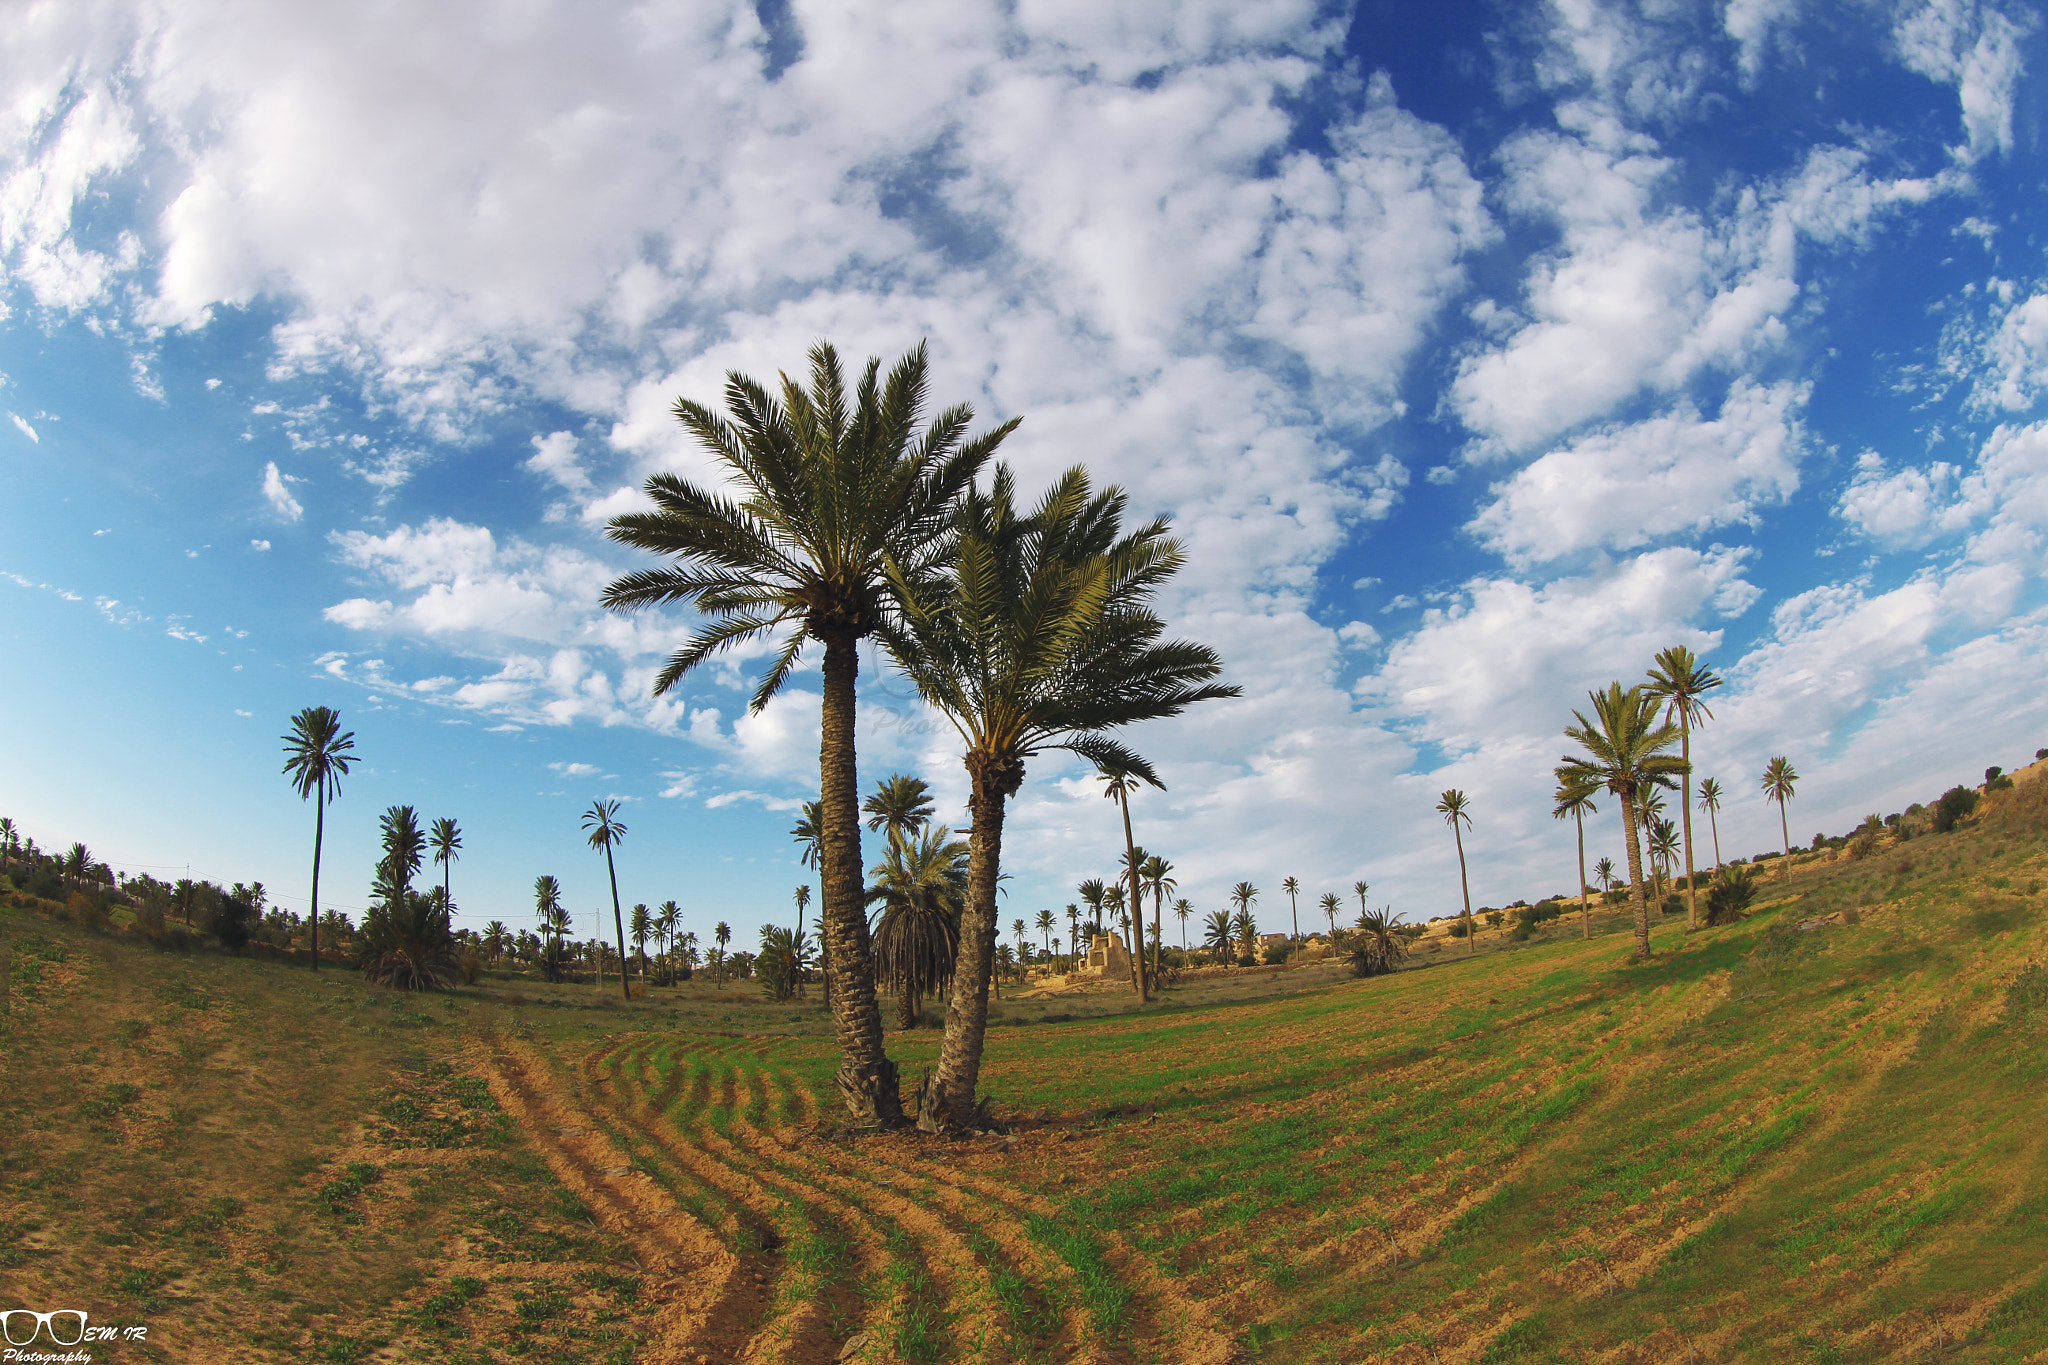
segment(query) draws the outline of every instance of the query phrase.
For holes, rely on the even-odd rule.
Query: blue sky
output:
[[[82,5],[31,9],[1,39],[0,601],[14,646],[0,678],[0,808],[45,843],[81,838],[117,866],[263,882],[302,905],[312,818],[277,773],[287,716],[311,703],[340,708],[364,759],[334,809],[324,890],[361,906],[382,808],[405,801],[468,831],[455,888],[466,922],[530,923],[532,878],[553,872],[587,925],[607,893],[576,818],[599,795],[625,801],[622,896],[682,902],[695,928],[787,918],[800,871],[785,831],[815,782],[816,673],[749,718],[750,655],[654,700],[648,683],[688,619],[607,617],[596,595],[635,560],[600,535],[652,471],[710,472],[667,414],[679,394],[713,401],[729,368],[770,377],[824,336],[858,359],[932,343],[938,399],[1026,420],[1005,451],[1031,485],[1078,459],[1179,524],[1191,563],[1166,604],[1178,630],[1217,647],[1246,696],[1133,734],[1170,782],[1135,805],[1138,841],[1170,858],[1199,910],[1250,878],[1268,926],[1285,924],[1288,874],[1315,896],[1362,879],[1411,918],[1454,906],[1455,854],[1431,806],[1452,785],[1471,794],[1474,896],[1484,903],[1571,885],[1569,831],[1548,816],[1561,728],[1589,687],[1639,676],[1656,648],[1686,642],[1728,677],[1695,755],[1732,793],[1720,829],[1730,855],[1776,842],[1755,776],[1779,752],[1802,772],[1795,838],[1888,812],[2048,745],[2042,571],[2048,500],[2048,273],[2043,264],[2042,16],[2005,3],[1272,4],[439,6],[427,16],[326,6]],[[1118,856],[1111,809],[1073,764],[1036,762],[1011,816],[1009,917],[1060,906]],[[919,772],[956,808],[966,791],[950,734],[872,657],[863,667],[862,773]],[[1603,810],[1590,850],[1619,856],[1618,819]]]

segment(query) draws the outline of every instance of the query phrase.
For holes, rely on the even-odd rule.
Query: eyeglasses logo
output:
[[[87,1339],[89,1313],[81,1310],[61,1310],[45,1313],[26,1310],[0,1310],[0,1331],[10,1345],[22,1347],[34,1344],[39,1336],[46,1333],[51,1343],[62,1346],[77,1346]]]

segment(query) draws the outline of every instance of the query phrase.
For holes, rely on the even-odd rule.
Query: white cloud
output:
[[[268,552],[272,547],[271,541],[265,539],[252,539],[250,543],[253,550],[261,552]]]
[[[1626,550],[1654,541],[1751,520],[1757,507],[1787,499],[1798,487],[1798,461],[1803,441],[1796,413],[1805,391],[1788,383],[1765,389],[1742,380],[1732,387],[1717,417],[1703,420],[1687,403],[1658,418],[1592,432],[1544,455],[1492,489],[1493,501],[1481,510],[1470,527],[1485,542],[1517,562],[1550,560],[1599,546]]]
[[[596,775],[600,773],[601,769],[593,765],[577,762],[553,762],[547,766],[564,777],[575,777]]]
[[[303,507],[286,486],[292,480],[281,474],[275,462],[266,463],[262,485],[263,494],[275,512],[288,521],[298,521],[303,515]]]
[[[33,443],[39,444],[40,438],[34,427],[26,420],[20,416],[10,411],[8,415],[13,424]]]
[[[2022,411],[2048,397],[2048,293],[2037,293],[2004,311],[1994,331],[1982,342],[1981,356],[1970,357],[1976,370],[1974,398],[1979,405],[1990,410]]]
[[[537,452],[524,463],[527,469],[550,479],[565,491],[577,494],[589,492],[591,481],[578,462],[575,436],[568,431],[558,431],[544,436],[535,436],[531,441]]]
[[[1966,141],[1956,153],[1973,160],[1994,151],[2009,152],[2012,146],[2014,93],[2025,68],[2025,42],[2037,25],[2035,17],[2022,11],[2017,18],[1982,0],[1924,0],[1899,6],[1891,34],[1900,57],[1910,69],[1957,89]]]

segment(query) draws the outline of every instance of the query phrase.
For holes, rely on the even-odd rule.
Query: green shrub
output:
[[[1295,945],[1289,941],[1283,940],[1266,945],[1263,955],[1265,963],[1269,965],[1283,965],[1295,951]]]
[[[1748,867],[1730,867],[1717,876],[1708,891],[1706,924],[1713,926],[1734,923],[1744,918],[1757,890],[1754,874]]]
[[[2004,1016],[2006,1022],[2036,1028],[2048,1020],[2048,964],[2035,963],[2023,970],[2007,989]]]
[[[1971,788],[1958,785],[1945,792],[1933,809],[1932,826],[1935,832],[1945,834],[1951,832],[1968,816],[1974,811],[1979,799],[1979,794]]]

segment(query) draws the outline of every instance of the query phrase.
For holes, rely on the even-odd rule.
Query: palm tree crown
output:
[[[1659,701],[1639,685],[1625,691],[1617,680],[1606,691],[1589,693],[1594,715],[1574,712],[1575,724],[1565,728],[1565,736],[1581,746],[1583,753],[1566,756],[1556,772],[1561,784],[1607,789],[1618,797],[1624,822],[1625,846],[1636,921],[1637,956],[1649,956],[1649,924],[1637,824],[1639,802],[1653,786],[1671,786],[1684,767],[1683,758],[1662,752],[1681,739],[1678,726],[1658,720]]]
[[[319,917],[318,898],[319,867],[324,833],[324,807],[337,795],[339,782],[353,762],[354,732],[341,732],[338,712],[323,706],[305,708],[291,719],[289,733],[282,737],[286,756],[284,770],[303,800],[318,794],[316,809],[316,836],[309,917],[311,928],[311,966],[316,972],[319,964]],[[0,865],[4,865],[5,845],[0,842]],[[7,828],[7,841],[11,841],[12,823]]]
[[[934,813],[928,784],[919,778],[899,773],[878,783],[875,792],[864,801],[862,811],[868,816],[867,829],[878,831],[886,830],[893,837],[919,829],[929,821]]]

